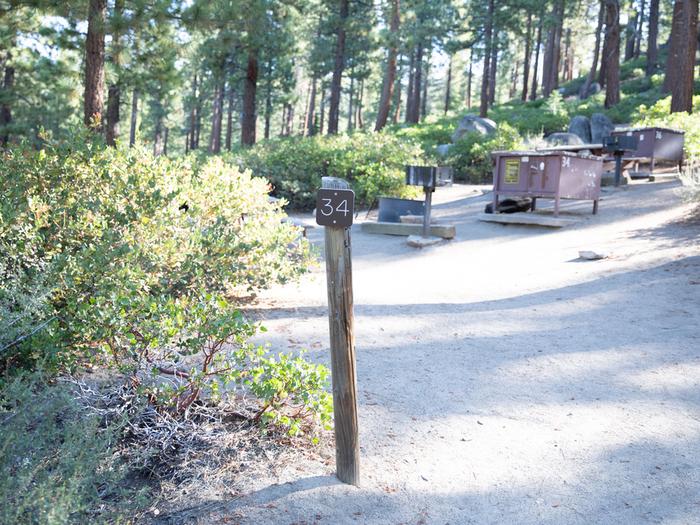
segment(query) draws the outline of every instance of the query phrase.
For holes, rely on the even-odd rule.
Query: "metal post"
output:
[[[426,238],[430,237],[430,229],[431,211],[432,189],[426,187],[424,188],[425,194],[425,205],[423,227],[423,237]]]
[[[617,188],[620,184],[622,167],[622,161],[623,151],[615,151],[615,173],[614,184]]]

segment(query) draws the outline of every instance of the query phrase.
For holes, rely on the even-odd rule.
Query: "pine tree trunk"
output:
[[[410,61],[409,66],[409,75],[407,88],[406,101],[405,118],[405,122],[410,123],[411,108],[413,104],[414,94],[415,63],[416,53],[415,46],[411,53]]]
[[[470,50],[470,54],[469,65],[468,69],[467,80],[466,101],[467,109],[471,109],[472,105],[472,92],[473,70],[473,45]]]
[[[272,111],[272,63],[269,59],[266,74],[265,104],[264,127],[264,138],[269,140],[270,134],[270,127]]]
[[[415,57],[413,78],[412,95],[410,105],[407,101],[406,116],[407,114],[407,122],[412,123],[418,123],[420,119],[421,100],[423,63],[423,45],[421,43],[417,45]]]
[[[106,143],[111,146],[114,146],[119,135],[120,107],[121,85],[120,79],[121,69],[121,34],[115,30],[112,35],[112,61],[117,77],[115,82],[109,86],[108,91],[107,119],[106,128]],[[124,0],[115,0],[113,12],[115,19],[119,19],[123,11]]]
[[[604,0],[606,7],[606,40],[604,48],[607,50],[607,56],[602,57],[605,64],[606,77],[605,80],[606,87],[605,108],[609,108],[617,104],[620,100],[619,71],[620,37],[619,14],[619,0]]]
[[[428,111],[428,90],[429,84],[430,62],[429,58],[430,54],[428,54],[428,58],[425,62],[423,77],[422,82],[422,92],[420,104],[420,121],[423,121],[427,115]]]
[[[526,29],[525,50],[523,68],[523,87],[521,95],[521,100],[526,102],[528,93],[528,85],[530,70],[530,60],[532,51],[531,47],[532,41],[532,13],[528,11],[528,15]]]
[[[494,0],[488,0],[488,4],[487,15],[484,27],[484,59],[482,77],[480,111],[480,117],[487,117],[489,105],[489,96],[490,68],[493,24]]]
[[[345,64],[346,22],[349,15],[349,0],[339,0],[339,22],[337,30],[337,35],[334,66],[331,84],[330,103],[327,134],[337,134],[339,122],[339,115],[342,81],[342,76]]]
[[[232,147],[233,133],[233,115],[234,105],[235,99],[233,86],[231,81],[229,79],[229,86],[227,96],[227,115],[226,124],[225,147],[227,151],[231,151]]]
[[[155,121],[153,143],[153,156],[159,156],[163,154],[163,111],[162,107],[161,102],[157,100],[154,104]]]
[[[103,127],[105,71],[105,30],[107,6],[106,0],[89,0],[88,23],[85,51],[84,121],[85,125],[97,131],[101,131]]]
[[[498,36],[498,32],[494,32],[491,53],[490,69],[489,90],[489,106],[491,107],[495,103],[498,61],[498,49],[499,45]]]
[[[209,145],[209,153],[214,154],[219,154],[221,150],[222,122],[223,116],[223,105],[225,84],[223,78],[217,81],[215,88],[212,105],[212,116],[211,131]],[[220,71],[221,76],[223,77],[223,71]]]
[[[258,75],[258,61],[257,50],[250,49],[248,54],[246,74],[244,81],[243,106],[243,111],[241,127],[241,144],[244,146],[251,146],[255,144],[256,140],[256,125],[257,121],[256,106],[256,98]]]
[[[658,57],[658,47],[657,40],[658,36],[659,14],[659,0],[650,0],[648,28],[647,51],[646,72],[646,76],[650,76],[656,73]]]
[[[693,105],[693,92],[695,61],[698,39],[698,0],[676,0],[674,6],[669,53],[666,71],[666,80],[670,79],[671,105],[671,112],[685,112],[692,113]]]
[[[12,56],[9,50],[6,55],[2,88],[2,92],[5,98],[0,108],[0,147],[7,147],[10,137],[8,126],[12,123],[12,117],[10,101],[8,99],[14,87],[15,75],[15,69],[11,64]]]
[[[350,84],[348,101],[347,122],[347,130],[348,132],[352,131],[353,127],[353,121],[354,109],[353,105],[354,99],[354,88],[355,80],[353,75],[354,71],[351,70],[350,75]]]
[[[399,0],[392,0],[391,5],[392,7],[391,11],[390,32],[389,36],[390,40],[390,44],[387,51],[387,61],[377,115],[375,126],[375,131],[380,131],[386,125],[390,111],[395,86],[397,62],[399,39],[398,35],[400,24],[400,5]]]
[[[544,97],[548,97],[558,86],[558,77],[560,61],[561,47],[561,38],[563,26],[563,17],[565,4],[565,0],[557,0],[553,10],[553,16],[554,20],[553,25],[550,29],[548,35],[543,64],[543,73],[542,84]]]
[[[168,149],[169,129],[166,125],[164,128],[163,144],[162,153],[165,156],[167,156]]]
[[[571,29],[567,28],[566,32],[565,41],[565,48],[564,57],[565,57],[562,70],[562,76],[566,82],[573,80],[573,43],[571,39]]]
[[[624,63],[632,59],[634,55],[634,49],[636,38],[636,30],[638,15],[635,9],[635,0],[630,0],[630,8],[634,14],[628,17],[628,22],[625,28],[625,44]]]
[[[396,84],[394,91],[394,96],[393,107],[394,109],[392,119],[392,124],[397,124],[400,118],[401,109],[402,105],[402,87],[403,67],[402,62],[397,73]]]
[[[134,146],[136,138],[137,125],[138,117],[138,110],[139,92],[138,88],[134,88],[132,94],[131,114],[130,119],[130,125],[129,146],[132,147]]]
[[[325,88],[322,83],[321,91],[320,114],[319,124],[318,129],[318,133],[322,135],[324,131],[325,117],[325,105],[326,97]]]
[[[542,8],[539,19],[537,33],[535,51],[535,60],[533,68],[533,77],[530,96],[530,100],[536,100],[537,96],[538,86],[538,78],[539,60],[542,41],[542,34],[544,15],[544,8]]]
[[[290,136],[293,131],[294,111],[294,107],[292,104],[288,104],[287,119],[285,127],[285,135]]]
[[[312,79],[311,90],[309,98],[308,110],[306,114],[304,133],[307,136],[311,136],[315,134],[316,121],[316,117],[315,112],[316,111],[315,104],[316,104],[317,78],[315,72]]]
[[[584,85],[579,94],[580,98],[583,99],[587,98],[591,86],[595,77],[599,59],[600,57],[600,48],[601,34],[603,25],[605,10],[604,4],[602,0],[600,0],[600,4],[596,29],[593,61]]]
[[[358,129],[364,129],[363,113],[364,91],[364,78],[360,81],[359,96],[357,101],[356,118],[355,116]]]
[[[641,51],[641,44],[645,14],[646,3],[645,0],[641,0],[640,13],[638,19],[638,25],[635,32],[635,41],[634,58],[639,58]]]
[[[446,83],[445,95],[444,104],[444,109],[443,114],[446,115],[449,109],[451,100],[452,69],[453,63],[453,55],[450,53],[449,62]]]

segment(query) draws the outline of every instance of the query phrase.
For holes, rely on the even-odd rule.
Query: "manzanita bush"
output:
[[[296,227],[283,221],[282,203],[269,200],[269,183],[215,158],[195,167],[184,160],[157,159],[144,150],[106,148],[85,135],[69,143],[47,144],[39,151],[21,146],[1,152],[0,177],[0,309],[0,361],[5,369],[41,362],[58,367],[89,363],[106,363],[126,373],[160,408],[183,414],[195,401],[215,401],[241,388],[259,398],[258,420],[280,425],[298,434],[310,418],[329,423],[330,411],[326,369],[298,357],[284,356],[273,358],[248,342],[260,327],[246,319],[239,310],[241,298],[276,283],[282,283],[301,275],[311,262],[309,246]]]

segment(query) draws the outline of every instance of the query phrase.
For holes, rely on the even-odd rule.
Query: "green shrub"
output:
[[[351,135],[303,137],[286,138],[263,142],[242,153],[238,160],[241,165],[259,176],[267,178],[273,186],[273,195],[284,198],[293,209],[312,209],[315,205],[315,198],[323,176],[339,177],[348,181],[356,193],[356,200],[359,205],[370,205],[379,195],[402,196],[411,194],[411,190],[404,185],[404,165],[421,163],[422,151],[416,143],[398,138],[388,133],[355,133]]]
[[[162,408],[182,413],[203,394],[212,395],[218,382],[243,384],[249,379],[245,368],[255,367],[262,357],[247,341],[258,329],[238,312],[238,298],[276,283],[284,282],[303,273],[310,262],[309,246],[296,227],[282,221],[281,204],[268,201],[269,183],[213,158],[194,168],[187,162],[154,157],[144,150],[105,148],[89,139],[62,145],[48,145],[42,152],[20,147],[5,152],[0,172],[0,246],[7,252],[0,287],[0,311],[28,322],[12,325],[15,333],[3,340],[4,368],[51,358],[53,366],[66,366],[91,360],[115,366],[142,385],[145,393]],[[163,381],[145,381],[144,376],[147,371],[173,376],[170,388],[162,387]],[[51,283],[36,306],[27,296],[36,288],[42,290]],[[310,394],[322,399],[323,395],[313,383]]]
[[[452,141],[452,135],[458,126],[459,118],[452,118],[442,118],[435,120],[429,120],[417,124],[397,126],[390,128],[390,131],[398,137],[402,139],[419,143],[426,154],[432,154],[436,146],[442,144],[450,144]]]
[[[500,123],[496,133],[490,136],[484,136],[475,132],[467,133],[450,148],[447,161],[453,168],[455,172],[455,177],[459,180],[467,180],[472,183],[483,183],[491,180],[492,172],[492,165],[491,152],[498,150],[510,150],[522,147],[522,139],[513,127],[504,123]]]
[[[503,105],[495,106],[491,112],[491,118],[500,124],[507,124],[516,130],[522,135],[547,135],[554,132],[566,130],[569,122],[569,115],[568,104],[564,102],[559,92],[553,92],[548,98],[526,103],[515,101]]]
[[[97,414],[85,412],[82,406],[74,400],[68,387],[62,384],[49,385],[40,373],[18,375],[0,385],[0,494],[0,522],[10,524],[53,524],[118,522],[120,515],[133,517],[144,503],[141,494],[123,489],[126,471],[116,458],[114,441],[119,432],[119,421],[105,428]]]

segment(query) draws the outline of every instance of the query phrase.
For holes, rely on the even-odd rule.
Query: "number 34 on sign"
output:
[[[317,194],[316,211],[316,223],[323,226],[338,227],[348,227],[352,225],[354,213],[354,191],[347,189],[320,189]]]

